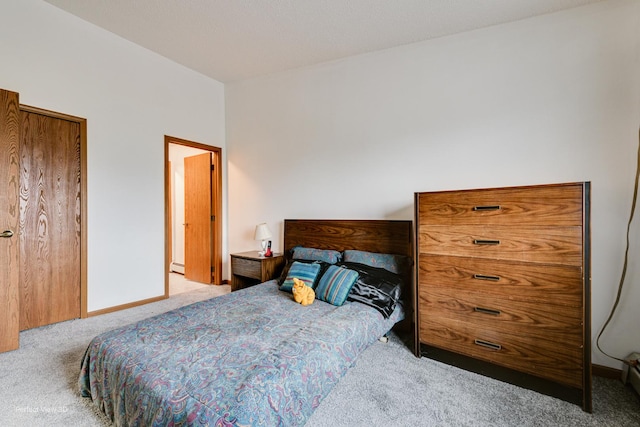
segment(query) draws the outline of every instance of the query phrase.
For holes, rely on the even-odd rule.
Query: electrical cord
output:
[[[615,302],[609,315],[606,321],[602,327],[596,339],[596,345],[599,351],[611,358],[622,362],[628,365],[637,366],[638,364],[638,360],[626,360],[612,356],[601,349],[599,341],[604,331],[609,324],[619,304],[626,275],[628,260],[628,255],[630,243],[629,237],[631,224],[634,216],[636,206],[638,189],[640,176],[640,129],[639,134],[638,156],[636,168],[635,183],[632,204],[629,220],[627,225],[626,238],[626,246],[624,258],[623,268]]]

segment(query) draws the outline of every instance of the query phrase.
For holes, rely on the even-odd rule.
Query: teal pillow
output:
[[[343,253],[343,261],[362,264],[373,267],[382,268],[390,272],[397,274],[405,274],[407,267],[411,265],[408,257],[400,255],[378,253],[355,250],[345,250]]]
[[[314,248],[310,248],[299,246],[293,248],[292,258],[295,259],[315,261],[322,261],[326,262],[330,264],[334,264],[340,261],[343,255],[339,252],[334,250],[326,250]]]
[[[317,298],[321,300],[340,307],[345,301],[351,289],[358,278],[358,272],[342,267],[331,265],[322,276],[315,291]]]
[[[293,284],[293,277],[303,281],[308,286],[313,288],[315,280],[320,270],[321,266],[319,263],[304,263],[295,261],[292,264],[284,281],[280,287],[280,290],[288,292],[292,292]]]

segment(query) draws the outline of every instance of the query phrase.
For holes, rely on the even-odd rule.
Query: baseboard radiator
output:
[[[634,366],[625,363],[622,372],[622,379],[623,383],[632,385],[631,386],[635,389],[636,393],[640,394],[640,367],[637,362]],[[640,353],[631,353],[625,360],[631,360],[640,361]]]
[[[170,266],[170,271],[182,274],[184,274],[184,264],[173,262],[172,262]]]

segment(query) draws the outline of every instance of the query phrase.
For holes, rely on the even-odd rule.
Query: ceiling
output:
[[[179,0],[44,0],[55,6],[185,66],[217,80],[226,83],[333,60],[508,22],[597,2],[603,0]]]

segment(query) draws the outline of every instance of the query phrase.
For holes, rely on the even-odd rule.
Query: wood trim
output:
[[[222,273],[222,153],[221,148],[213,151],[213,158],[214,170],[212,173],[216,178],[214,183],[212,183],[212,189],[216,196],[214,199],[212,209],[216,219],[214,223],[214,234],[216,237],[214,240],[214,249],[215,259],[213,260],[214,272],[214,284],[223,284]]]
[[[592,379],[593,373],[592,356],[591,329],[592,320],[591,317],[591,236],[590,221],[591,201],[591,187],[590,182],[582,182],[582,198],[583,210],[582,227],[583,253],[582,257],[583,261],[583,333],[584,340],[583,359],[583,400],[583,409],[587,412],[592,413]]]
[[[413,330],[414,334],[413,339],[413,352],[416,357],[421,357],[420,334],[419,320],[420,312],[420,306],[418,298],[419,274],[419,237],[419,226],[418,222],[415,218],[419,218],[419,193],[414,193],[414,220],[413,228],[414,250],[413,256],[414,262],[413,275],[414,284],[412,292],[413,314],[412,320],[413,322]]]
[[[81,241],[80,254],[81,258],[80,265],[81,270],[80,274],[81,288],[80,296],[81,300],[80,309],[81,307],[81,318],[86,318],[88,315],[88,270],[87,266],[88,240],[88,221],[87,198],[88,190],[87,177],[88,173],[87,168],[87,150],[86,146],[87,140],[87,119],[80,119],[79,123],[80,127],[80,164],[81,212]]]
[[[168,298],[165,294],[161,296],[155,297],[147,299],[137,301],[125,304],[114,306],[90,312],[88,312],[88,317],[92,317],[96,316],[110,313],[131,308],[141,306],[147,304],[164,300]]]
[[[80,117],[22,104],[20,104],[20,110],[26,112],[44,115],[46,116],[78,123],[80,130],[80,191],[81,227],[80,250],[80,317],[84,318],[88,317],[88,272],[87,261],[88,243],[87,235],[88,231],[87,198],[88,189],[87,178],[88,173],[87,160],[87,119]]]
[[[7,230],[15,232],[12,238],[2,238],[0,244],[2,248],[3,266],[0,272],[0,352],[18,349],[20,342],[19,330],[20,308],[19,292],[20,256],[18,231],[19,223],[19,205],[20,187],[19,183],[20,169],[20,126],[19,93],[0,89],[0,151],[0,181],[3,186],[0,196],[0,207],[3,213],[0,225],[0,232]]]
[[[171,273],[171,261],[173,257],[173,251],[172,246],[174,237],[172,227],[166,225],[165,230],[165,239],[168,250],[168,254],[165,254],[165,259],[168,255],[169,265],[168,272]],[[167,166],[168,168],[168,180],[166,183],[168,190],[168,194],[172,194],[174,190],[171,178],[173,174],[173,164],[169,161]],[[166,209],[167,209],[166,215],[168,215],[166,222],[168,225],[173,223],[173,216],[172,212],[173,208],[173,202],[171,197],[168,197]],[[165,280],[165,295],[169,290],[169,284],[167,280]],[[173,263],[174,265],[177,263]]]
[[[165,146],[164,150],[165,154],[165,255],[165,295],[169,297],[169,272],[171,260],[170,249],[168,248],[170,219],[170,176],[168,168],[169,156],[169,144],[176,144],[204,150],[213,153],[214,173],[216,173],[216,188],[213,188],[216,194],[213,212],[216,219],[214,223],[214,229],[215,235],[214,244],[215,260],[213,260],[214,274],[214,284],[223,284],[222,275],[222,170],[222,150],[221,148],[187,140],[171,136],[165,135],[164,140]]]
[[[172,241],[173,237],[170,230],[171,224],[171,190],[171,171],[169,159],[169,143],[168,138],[166,135],[164,138],[164,196],[165,215],[164,230],[165,251],[164,274],[164,296],[168,298],[169,296],[169,276],[171,264],[171,259],[172,255],[170,245]]]
[[[621,380],[622,370],[600,365],[595,365],[595,363],[592,367],[592,375],[604,378],[614,379]]]
[[[75,116],[54,111],[42,108],[27,105],[23,104],[20,104],[20,110],[23,111],[32,113],[39,114],[54,118],[71,121],[72,122],[81,123],[82,121],[86,121],[86,119],[81,117]]]

